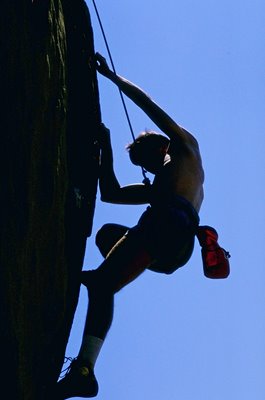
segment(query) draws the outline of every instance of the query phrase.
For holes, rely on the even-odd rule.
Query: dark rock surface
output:
[[[100,114],[95,66],[93,60],[94,51],[93,36],[88,9],[83,0],[11,1],[4,0],[1,4],[0,28],[1,52],[0,58],[1,116],[0,168],[1,184],[0,280],[1,322],[0,337],[2,361],[1,391],[6,398],[18,400],[31,400],[54,399],[49,389],[56,381],[61,368],[79,293],[79,276],[82,266],[87,236],[91,234],[97,186],[98,170],[98,149],[95,144],[100,120]]]

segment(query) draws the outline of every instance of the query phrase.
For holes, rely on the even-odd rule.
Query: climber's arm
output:
[[[105,76],[118,86],[121,91],[127,96],[146,113],[153,122],[172,140],[183,143],[194,139],[192,135],[180,126],[158,105],[140,88],[135,85],[131,82],[120,76],[111,71],[104,57],[103,58],[98,52],[96,55],[97,65],[97,69],[101,74]]]
[[[149,197],[150,188],[143,184],[134,184],[121,187],[115,174],[113,164],[113,155],[110,136],[110,131],[102,124],[101,131],[99,135],[99,140],[101,149],[100,172],[99,181],[99,185],[101,196],[101,200],[105,202],[119,204],[142,204],[149,203]]]

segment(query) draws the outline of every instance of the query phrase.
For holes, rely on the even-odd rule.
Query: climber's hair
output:
[[[145,130],[139,134],[134,141],[126,146],[126,148],[129,153],[130,159],[133,164],[137,165],[141,165],[142,160],[148,156],[148,152],[153,149],[157,149],[158,147],[169,146],[169,139],[164,136],[163,135],[151,130]]]

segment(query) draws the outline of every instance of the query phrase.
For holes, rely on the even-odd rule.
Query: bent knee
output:
[[[90,275],[86,277],[86,281],[85,284],[88,290],[90,295],[91,295],[95,298],[103,298],[108,297],[115,294],[117,291],[116,285],[116,281],[115,277],[110,276],[104,271],[98,270],[94,270],[92,271],[88,271],[87,276],[88,274]]]
[[[111,223],[107,223],[102,226],[98,231],[95,238],[95,242],[101,253],[105,258],[106,256],[112,248],[121,238],[127,231],[128,227],[121,225]]]
[[[111,232],[111,225],[113,225],[108,223],[106,224],[105,224],[100,228],[96,234],[95,241],[97,246],[99,247],[106,239],[110,234]]]

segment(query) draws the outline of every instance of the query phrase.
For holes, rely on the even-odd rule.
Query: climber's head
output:
[[[141,166],[149,172],[156,174],[163,165],[164,163],[165,156],[167,152],[169,144],[169,139],[162,135],[153,131],[144,131],[139,134],[135,141],[128,145],[127,149],[129,153],[130,159],[133,164]]]

